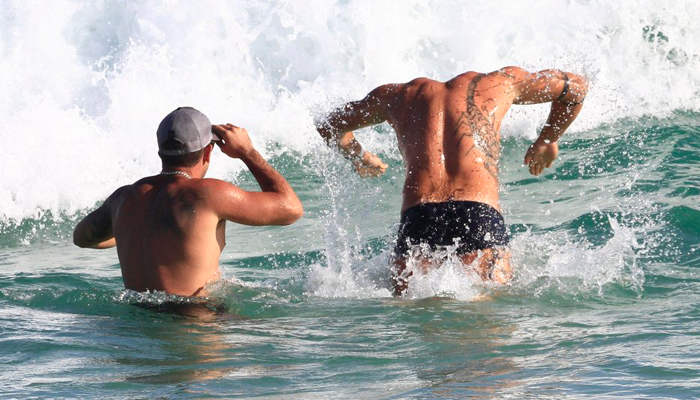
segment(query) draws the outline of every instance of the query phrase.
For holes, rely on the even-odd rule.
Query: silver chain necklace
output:
[[[163,175],[180,175],[184,176],[189,179],[192,179],[192,177],[188,174],[182,171],[176,170],[172,171],[162,171],[158,174]]]

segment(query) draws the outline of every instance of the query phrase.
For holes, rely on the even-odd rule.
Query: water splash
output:
[[[478,275],[474,266],[464,264],[456,252],[456,246],[448,246],[431,253],[431,265],[427,272],[418,257],[408,257],[407,271],[411,272],[408,289],[402,298],[415,299],[434,297],[447,297],[465,301],[478,300],[489,296],[495,292],[525,292],[538,297],[546,294],[604,296],[611,285],[618,285],[638,295],[642,293],[646,275],[637,262],[638,253],[645,252],[645,247],[636,238],[644,230],[624,226],[608,216],[612,237],[601,246],[593,246],[582,237],[572,237],[560,231],[544,233],[524,232],[515,237],[511,244],[513,279],[509,285],[505,287],[484,282]],[[341,265],[312,265],[307,284],[310,294],[321,297],[340,298],[357,298],[386,297],[390,295],[389,279],[391,272],[388,251],[369,260],[353,260]],[[417,253],[426,253],[427,247]]]
[[[537,234],[527,232],[516,237],[512,242],[513,250],[514,274],[513,287],[530,291],[536,296],[553,291],[561,293],[588,293],[594,290],[599,296],[603,295],[607,286],[614,283],[627,288],[638,294],[642,293],[645,276],[637,261],[637,253],[643,249],[636,237],[639,232],[633,228],[622,226],[613,218],[608,217],[613,236],[604,245],[597,247],[591,245],[581,238],[574,238],[560,231]]]
[[[465,265],[457,253],[457,245],[449,246],[431,252],[427,245],[423,245],[413,249],[415,254],[407,258],[406,267],[406,272],[411,274],[408,280],[408,288],[403,297],[410,299],[416,299],[432,297],[448,297],[466,301],[478,299],[484,296],[487,286],[476,272],[475,265]],[[416,254],[431,254],[430,270],[426,272],[422,261]]]
[[[360,228],[360,224],[367,226],[365,216],[368,205],[367,192],[358,189],[362,184],[349,169],[345,161],[326,150],[320,154],[313,162],[315,170],[319,171],[323,179],[323,192],[328,200],[323,202],[327,207],[322,217],[324,232],[324,251],[326,264],[315,263],[310,266],[307,279],[307,291],[310,295],[331,298],[348,298],[383,297],[390,295],[385,277],[387,256],[369,257],[362,253],[362,244],[369,232]]]
[[[533,69],[559,67],[586,73],[595,81],[584,111],[573,129],[587,129],[615,119],[650,114],[663,116],[677,109],[699,110],[700,58],[697,47],[700,29],[691,16],[700,13],[700,3],[689,1],[676,2],[661,8],[642,1],[615,3],[599,1],[546,2],[546,11],[501,0],[480,5],[443,0],[427,3],[416,0],[375,4],[367,0],[326,2],[278,0],[266,2],[211,2],[207,8],[194,2],[140,3],[107,0],[95,2],[5,0],[2,4],[0,31],[0,113],[0,154],[4,166],[0,173],[0,218],[19,220],[40,210],[72,212],[92,206],[115,188],[159,169],[153,132],[162,116],[179,105],[195,105],[217,122],[229,121],[248,127],[257,145],[274,142],[303,154],[314,152],[320,142],[313,129],[311,114],[340,99],[360,98],[377,84],[409,80],[420,75],[444,80],[466,70],[488,71],[513,63]],[[532,136],[544,118],[547,108],[517,108],[504,124],[504,136]],[[241,167],[215,158],[211,172],[215,178],[235,174]],[[551,20],[567,20],[566,29]]]

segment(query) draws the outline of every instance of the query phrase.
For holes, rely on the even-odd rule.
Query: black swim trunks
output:
[[[439,247],[453,245],[458,238],[457,254],[461,255],[484,249],[507,245],[509,241],[503,217],[496,209],[486,204],[472,201],[451,201],[436,203],[424,203],[409,208],[402,214],[394,256],[399,257],[406,255],[410,247],[419,244],[427,244],[432,251]]]

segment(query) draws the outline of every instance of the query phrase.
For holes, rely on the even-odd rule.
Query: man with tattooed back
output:
[[[375,155],[364,150],[351,131],[386,121],[395,129],[406,169],[400,227],[394,254],[393,284],[396,295],[406,290],[411,272],[406,269],[407,258],[412,257],[425,269],[431,265],[430,253],[422,253],[421,249],[433,250],[452,245],[466,266],[474,266],[482,279],[505,284],[511,278],[510,255],[507,247],[509,240],[500,210],[498,165],[500,153],[500,127],[502,119],[513,104],[552,103],[549,116],[538,138],[528,149],[524,160],[531,174],[538,175],[558,157],[558,140],[580,112],[588,87],[587,79],[579,75],[554,69],[531,73],[517,67],[507,67],[491,73],[466,72],[446,82],[417,78],[407,83],[382,85],[371,91],[364,99],[348,103],[333,111],[317,125],[317,129],[330,145],[337,145],[344,156],[353,161],[356,171],[362,176],[378,176],[385,172],[387,166]]]

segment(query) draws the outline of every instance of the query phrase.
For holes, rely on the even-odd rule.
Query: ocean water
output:
[[[692,16],[700,13],[700,2],[599,1],[490,2],[329,0],[325,1],[52,1],[0,0],[0,397],[126,397],[417,398],[698,398],[700,391],[700,27]],[[357,132],[361,141],[390,164],[386,176],[363,181],[339,155],[326,148],[314,130],[312,120],[342,101],[359,98],[378,84],[424,76],[444,80],[466,70],[488,71],[516,64],[533,70],[554,67],[586,74],[593,83],[584,110],[560,143],[561,157],[542,177],[530,176],[520,162],[547,114],[547,106],[514,107],[503,125],[502,204],[511,235],[515,277],[510,287],[493,287],[464,272],[447,249],[440,268],[415,280],[405,298],[390,296],[388,261],[399,219],[403,168],[392,130],[385,125]],[[221,266],[224,277],[211,288],[220,312],[159,293],[124,292],[116,252],[78,249],[71,244],[72,226],[117,187],[159,171],[154,129],[165,114],[179,105],[195,105],[216,123],[231,122],[247,128],[260,151],[286,176],[305,204],[305,217],[288,228],[229,226]],[[216,154],[209,174],[254,190],[255,182],[241,163]],[[180,302],[179,313],[163,305]]]

